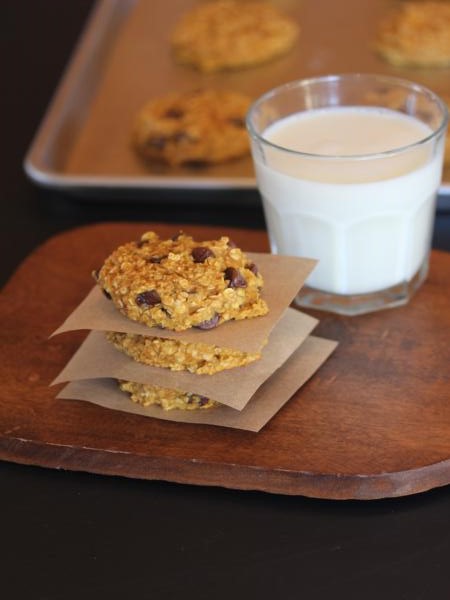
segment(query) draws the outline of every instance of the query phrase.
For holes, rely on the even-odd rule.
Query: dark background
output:
[[[450,486],[410,497],[366,502],[338,502],[154,482],[137,481],[0,463],[0,598],[52,600],[136,598],[253,598],[450,599]],[[22,161],[93,3],[89,0],[4,0],[0,3],[2,148],[0,189],[1,231],[0,276],[4,283],[25,256],[52,234],[86,223],[110,220],[170,221],[176,223],[198,223],[265,228],[257,192],[233,192],[233,206],[227,206],[227,192],[207,192],[217,196],[213,206],[200,194],[177,192],[152,192],[149,203],[127,199],[106,203],[89,196],[81,200],[63,193],[40,189],[25,177]],[[443,209],[438,213],[433,243],[435,247],[450,251],[450,214]]]

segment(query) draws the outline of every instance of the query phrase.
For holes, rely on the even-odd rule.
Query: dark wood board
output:
[[[0,394],[0,458],[19,463],[114,475],[335,499],[368,499],[407,495],[450,483],[450,254],[433,251],[429,278],[408,306],[357,317],[342,317],[324,313],[314,313],[321,321],[314,333],[339,341],[339,347],[315,375],[258,434],[210,426],[171,423],[108,410],[85,402],[54,399],[59,387],[48,386],[84,338],[85,332],[67,333],[48,340],[49,336],[92,287],[91,273],[117,244],[134,239],[147,229],[154,229],[164,236],[171,236],[178,229],[174,226],[154,224],[98,224],[59,234],[40,247],[23,263],[1,293],[0,368],[2,383]],[[188,225],[182,228],[200,240],[228,234],[247,251],[268,251],[265,232]]]

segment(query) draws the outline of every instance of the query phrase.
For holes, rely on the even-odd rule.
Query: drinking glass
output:
[[[415,83],[381,75],[347,74],[320,77],[292,82],[267,92],[252,104],[247,120],[258,187],[261,194],[272,252],[318,259],[318,263],[295,300],[298,305],[350,315],[365,313],[406,303],[426,278],[435,212],[435,200],[441,180],[447,115],[446,105],[435,93]],[[340,117],[340,129],[335,136],[328,136],[329,120],[338,113]],[[396,135],[397,127],[408,127],[408,143]],[[376,137],[374,149],[368,151],[367,139]],[[367,122],[368,117],[382,120]],[[308,127],[301,130],[301,121]]]

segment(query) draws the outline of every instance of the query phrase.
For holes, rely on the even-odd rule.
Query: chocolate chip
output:
[[[228,287],[233,288],[243,288],[247,287],[247,283],[245,279],[239,271],[239,270],[233,267],[229,267],[225,270],[224,275],[225,279],[230,281]]]
[[[256,275],[258,275],[259,272],[257,267],[255,263],[248,263],[246,266],[246,268]]]
[[[234,126],[240,128],[245,128],[245,122],[242,118],[238,117],[232,117],[228,119],[228,122]]]
[[[172,242],[173,241],[177,241],[182,234],[183,236],[183,232],[181,231],[178,232],[178,233],[171,237]]]
[[[167,258],[167,255],[163,255],[159,256],[153,256],[148,258],[147,261],[148,262],[154,264],[160,264],[163,259]]]
[[[103,288],[102,287],[102,291],[106,298],[110,300],[111,300],[111,296],[108,291]]]
[[[189,394],[188,401],[187,399],[188,404],[190,404],[197,403],[200,407],[205,405],[209,402],[209,398],[205,396],[197,394]]]
[[[202,322],[195,326],[197,328],[203,330],[207,330],[215,328],[218,324],[220,316],[217,313],[210,319]]]
[[[156,290],[148,290],[141,293],[137,295],[135,300],[137,305],[145,308],[148,307],[152,307],[161,302],[160,296]]]
[[[184,166],[194,168],[203,168],[208,166],[209,165],[208,161],[201,159],[190,159],[192,160],[187,160],[183,162]]]
[[[179,119],[184,115],[183,111],[175,107],[168,109],[164,115],[165,117],[175,119]]]
[[[140,239],[142,240],[138,240],[136,243],[137,248],[141,248],[142,247],[147,243],[148,243],[148,240],[144,240]]]
[[[171,139],[175,142],[177,143],[182,142],[190,142],[197,141],[186,133],[186,132],[181,131],[172,135]]]
[[[147,144],[149,146],[152,148],[160,150],[164,149],[167,144],[168,140],[168,138],[163,136],[155,136],[148,139]]]
[[[209,248],[200,246],[201,247],[196,247],[192,250],[191,254],[195,263],[204,263],[207,258],[215,256],[213,251]]]

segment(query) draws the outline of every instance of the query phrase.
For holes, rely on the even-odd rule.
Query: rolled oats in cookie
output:
[[[95,276],[98,284],[122,314],[132,320],[143,323],[150,327],[158,327],[181,331],[191,328],[210,329],[232,319],[238,320],[260,316],[268,312],[267,304],[261,296],[263,277],[242,250],[234,246],[226,235],[217,240],[197,242],[190,236],[182,233],[171,239],[161,240],[155,232],[147,232],[139,240],[122,245],[109,256]]]
[[[398,66],[427,67],[444,67],[450,65],[450,3],[435,1],[409,1],[400,4],[388,14],[380,24],[376,43],[379,53],[389,62]]]
[[[182,16],[172,33],[171,42],[175,58],[179,63],[191,65],[203,72],[210,72],[248,67],[265,62],[290,50],[294,44],[299,34],[299,25],[291,18],[283,14],[275,7],[266,2],[256,1],[220,0],[201,4]]]
[[[237,92],[218,90],[196,90],[187,92],[172,93],[150,100],[137,114],[132,135],[132,143],[141,157],[150,162],[162,162],[170,165],[203,166],[216,163],[223,163],[249,154],[249,142],[245,124],[245,117],[251,101],[249,97]]]
[[[210,375],[225,370],[246,365],[260,358],[262,353],[248,353],[233,349],[220,347],[203,343],[188,343],[180,340],[146,336],[116,332],[107,332],[107,339],[119,350],[123,352],[138,362],[157,367],[167,368],[173,371],[182,371],[186,370],[192,373]]]
[[[171,410],[175,409],[184,410],[190,410],[209,409],[219,405],[217,402],[199,394],[172,389],[165,388],[158,386],[121,380],[118,382],[121,390],[130,394],[130,399],[134,402],[146,406],[156,405],[165,410]]]

